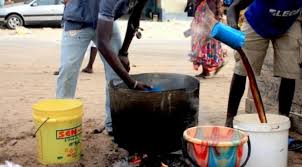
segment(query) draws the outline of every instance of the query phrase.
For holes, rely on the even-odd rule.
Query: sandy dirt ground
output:
[[[60,46],[62,29],[54,28],[31,28],[26,30],[18,31],[0,29],[0,104],[1,108],[0,125],[0,164],[7,160],[20,164],[26,167],[37,167],[42,165],[38,163],[36,156],[36,140],[31,136],[35,130],[32,115],[32,111],[31,106],[39,100],[51,98],[55,98],[56,78],[52,73],[59,68]],[[131,68],[131,73],[163,72],[178,73],[192,75],[199,73],[193,70],[192,65],[188,60],[187,54],[190,47],[190,40],[183,37],[183,32],[189,27],[190,21],[172,21],[164,23],[143,22],[140,26],[144,28],[143,37],[141,40],[134,40],[130,50]],[[103,126],[104,116],[105,92],[105,82],[103,65],[98,57],[94,67],[94,74],[89,74],[81,73],[79,79],[76,97],[84,101],[83,138],[83,148],[81,161],[75,164],[55,166],[91,166],[103,167],[112,166],[114,162],[126,156],[127,152],[117,147],[112,141],[113,139],[105,134],[93,134],[92,131]],[[228,65],[214,78],[206,80],[201,79],[200,96],[200,107],[199,120],[200,124],[208,124],[223,125],[226,112],[228,93],[234,63],[232,55],[233,51],[229,49]],[[290,166],[302,166],[302,155],[290,153]],[[121,31],[125,32],[126,22],[120,22]],[[244,101],[240,107],[240,112],[244,112]],[[89,57],[87,55],[82,65],[85,66]]]

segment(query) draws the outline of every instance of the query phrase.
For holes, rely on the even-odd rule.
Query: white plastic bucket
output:
[[[234,128],[241,130],[248,133],[250,137],[251,145],[251,155],[246,167],[287,167],[288,157],[288,136],[290,125],[290,121],[288,117],[272,114],[266,114],[268,122],[267,124],[261,124],[257,114],[245,114],[243,115],[239,115],[234,118]],[[243,158],[248,154],[245,151]]]

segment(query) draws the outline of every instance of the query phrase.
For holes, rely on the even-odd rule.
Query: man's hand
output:
[[[130,63],[128,57],[124,56],[119,56],[119,58],[122,64],[128,73],[130,70]]]
[[[150,90],[152,87],[146,84],[142,83],[138,81],[135,81],[135,83],[132,89],[145,91],[146,90]]]

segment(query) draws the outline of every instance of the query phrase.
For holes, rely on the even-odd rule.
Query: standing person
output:
[[[66,6],[64,12],[64,31],[62,35],[61,54],[61,62],[59,75],[57,81],[57,87],[56,94],[57,98],[74,98],[75,94],[78,77],[80,69],[84,56],[84,54],[90,42],[93,41],[96,43],[96,27],[98,27],[98,47],[103,57],[102,58],[105,67],[106,85],[106,114],[105,127],[108,133],[112,135],[112,128],[108,87],[109,81],[118,79],[117,73],[129,88],[143,90],[150,87],[131,78],[128,73],[130,69],[128,57],[127,59],[126,53],[130,44],[129,40],[132,35],[132,27],[137,27],[140,18],[134,20],[135,22],[135,26],[128,27],[126,42],[123,43],[124,51],[119,53],[121,53],[122,57],[118,57],[119,51],[121,47],[121,40],[118,27],[114,20],[106,20],[103,22],[98,19],[99,9],[107,9],[109,5],[115,4],[117,1],[111,1],[104,3],[106,1],[92,0],[87,1],[81,0],[71,0],[66,2]],[[141,14],[143,6],[140,6],[132,13]],[[113,10],[120,16],[121,8],[113,8],[119,10]],[[119,3],[120,7],[128,7],[123,3]],[[128,25],[132,24],[130,21]],[[103,58],[107,60],[106,62]]]
[[[57,81],[56,98],[74,98],[80,69],[84,56],[90,42],[92,41],[96,42],[96,34],[95,30],[97,25],[97,19],[99,7],[99,0],[90,0],[85,3],[81,3],[81,0],[71,0],[66,3],[63,17],[64,21],[64,30],[62,35],[61,52],[61,63],[59,71],[59,75]],[[121,39],[119,30],[115,22],[112,35],[110,39],[110,43],[113,49],[117,54],[121,46]],[[107,104],[109,100],[109,96],[106,96],[106,112],[105,127],[108,133],[110,134],[112,130],[111,125],[111,118],[109,113],[110,109]],[[115,73],[111,73],[110,66],[104,62],[106,80],[116,79],[118,78]],[[105,95],[108,95],[107,91]]]
[[[210,78],[216,75],[221,69],[224,65],[224,60],[225,52],[223,52],[221,42],[217,40],[212,38],[208,38],[210,32],[203,33],[203,30],[199,30],[205,28],[204,24],[208,24],[207,15],[205,8],[208,6],[213,13],[217,21],[221,21],[223,16],[222,7],[222,0],[194,0],[194,6],[197,6],[195,13],[195,17],[192,23],[192,28],[193,32],[192,39],[192,52],[194,56],[191,57],[191,61],[193,62],[193,66],[196,71],[202,65],[202,73],[195,76],[197,77]],[[207,39],[204,42],[203,39]]]
[[[94,43],[92,41],[90,44],[90,52],[89,61],[87,65],[82,71],[82,72],[89,73],[93,73],[93,66],[97,53],[97,49]]]
[[[300,79],[300,71],[298,63],[299,49],[298,39],[301,39],[301,25],[297,22],[297,18],[301,12],[302,0],[293,0],[289,1],[279,0],[270,1],[256,0],[234,0],[228,11],[227,17],[228,24],[234,28],[238,28],[238,20],[240,11],[248,7],[242,27],[241,26],[242,31],[246,33],[246,42],[243,49],[246,54],[253,69],[256,75],[260,75],[261,69],[270,41],[272,42],[274,50],[274,76],[281,77],[281,82],[279,90],[279,113],[282,115],[289,116],[295,89],[295,79]],[[227,117],[225,125],[229,127],[233,127],[233,118],[236,116],[239,105],[245,89],[246,81],[246,73],[243,65],[239,58],[237,60],[230,89],[227,114]]]

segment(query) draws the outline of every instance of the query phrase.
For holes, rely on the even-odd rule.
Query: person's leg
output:
[[[94,35],[94,30],[89,28],[84,29],[68,31],[64,31],[62,35],[61,54],[61,63],[59,71],[59,75],[57,80],[57,84],[56,97],[59,98],[74,98],[75,94],[78,77],[79,71],[86,51],[89,43]]]
[[[294,96],[295,88],[295,79],[290,79],[282,78],[279,90],[279,114],[289,117],[289,114],[291,109],[292,101]]]
[[[90,54],[89,61],[87,65],[82,71],[82,72],[89,73],[93,73],[93,66],[96,56],[97,52],[97,48],[95,46],[91,46],[90,50]]]
[[[105,108],[106,114],[105,123],[105,127],[107,131],[107,132],[112,133],[112,123],[111,114],[110,103],[109,88],[109,84],[111,80],[119,80],[120,82],[120,78],[118,76],[111,67],[101,55],[101,60],[103,61],[104,65],[106,81],[106,97]],[[122,39],[121,41],[120,31],[118,27],[118,24],[115,22],[113,26],[113,33],[111,39],[111,45],[114,52],[115,52],[117,56],[122,44]]]
[[[244,22],[242,27],[242,31],[246,33],[246,41],[245,45],[243,49],[247,56],[255,74],[256,75],[260,75],[261,70],[269,43],[269,41],[263,38],[257,34],[247,22]],[[237,52],[235,56],[236,63],[233,77],[232,82],[230,88],[228,105],[227,112],[227,116],[225,124],[225,126],[230,127],[234,126],[233,125],[233,120],[234,118],[237,114],[241,99],[244,93],[246,84],[246,76],[247,76],[245,68],[242,63],[240,59],[240,57]]]
[[[300,50],[299,41],[302,37],[301,32],[301,28],[300,24],[296,21],[286,34],[277,39],[273,40],[274,51],[275,55],[274,68],[274,75],[282,78],[281,81],[279,91],[279,112],[281,115],[288,116],[290,112],[295,90],[295,79],[300,79],[301,73],[299,63],[299,58]]]
[[[229,127],[233,127],[233,119],[237,114],[240,102],[245,90],[246,80],[246,76],[242,76],[235,74],[233,74],[232,82],[231,83],[229,95],[227,112],[227,116],[225,126]]]
[[[206,49],[208,53],[206,53],[206,56],[204,60],[203,70],[202,74],[204,78],[211,78],[217,74],[222,68],[224,65],[224,61],[222,49],[221,42],[217,40],[213,39],[210,39],[206,47],[208,49]]]

